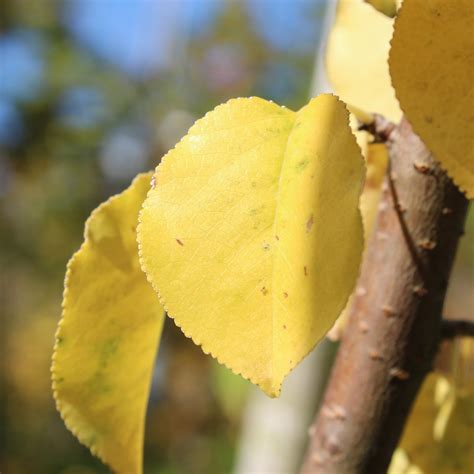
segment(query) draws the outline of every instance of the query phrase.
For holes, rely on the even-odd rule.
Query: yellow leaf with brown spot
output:
[[[140,215],[139,238],[142,266],[168,312],[185,334],[219,361],[260,386],[269,396],[278,396],[284,378],[326,333],[342,310],[354,286],[358,273],[363,244],[363,230],[358,204],[364,176],[364,163],[359,148],[349,126],[349,114],[344,104],[332,95],[321,95],[296,113],[259,98],[236,99],[218,107],[196,123],[185,138],[162,160],[155,173],[156,186],[148,195]]]
[[[474,20],[473,0],[459,0],[455,1],[443,0],[404,0],[397,18],[390,56],[390,68],[392,79],[401,107],[414,129],[455,183],[470,199],[474,198],[474,38],[473,30]]]
[[[401,112],[391,84],[388,65],[388,59],[390,44],[393,28],[393,19],[388,17],[363,0],[339,0],[337,8],[335,22],[330,32],[326,50],[326,66],[328,78],[336,94],[348,104],[364,111],[372,113],[378,113],[395,122],[399,121],[401,117]]]
[[[99,206],[86,223],[85,242],[69,262],[66,276],[62,318],[57,331],[52,370],[54,396],[59,410],[67,426],[91,451],[118,473],[132,474],[141,472],[145,414],[149,394],[151,375],[164,317],[163,311],[156,295],[140,268],[136,235],[139,210],[150,186],[151,173],[138,176],[128,189]]]

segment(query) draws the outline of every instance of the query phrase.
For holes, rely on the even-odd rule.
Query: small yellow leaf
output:
[[[381,196],[382,185],[385,175],[388,163],[388,154],[387,147],[382,143],[369,143],[367,147],[366,159],[367,175],[361,199],[361,209],[364,225],[365,242],[367,242],[373,229]]]
[[[417,133],[456,184],[470,199],[474,198],[474,36],[473,32],[474,18],[473,0],[459,0],[455,1],[443,0],[404,0],[397,18],[390,56],[390,70],[393,82],[401,107]]]
[[[69,262],[66,276],[62,318],[58,328],[52,367],[54,396],[59,410],[68,428],[97,456],[119,473],[132,474],[141,472],[145,414],[150,386],[151,374],[164,316],[156,294],[148,283],[139,265],[136,232],[139,210],[148,190],[151,177],[151,173],[138,176],[128,189],[99,206],[86,223],[85,242]]]
[[[149,194],[142,209],[138,231],[142,265],[168,312],[184,333],[221,362],[258,385],[270,396],[278,396],[283,378],[321,339],[343,309],[357,277],[363,244],[362,226],[358,203],[364,175],[363,159],[349,126],[349,114],[342,102],[332,95],[321,95],[297,113],[258,98],[232,100],[218,107],[195,124],[179,144],[162,161],[155,173],[156,186]]]
[[[388,150],[386,144],[374,142],[370,133],[358,129],[360,123],[355,112],[350,114],[350,124],[365,161],[366,167],[366,177],[364,186],[360,201],[360,205],[364,227],[364,239],[367,244],[373,229],[381,196],[382,185],[386,172],[388,164]]]
[[[426,379],[417,398],[406,426],[396,454],[393,459],[389,474],[398,474],[416,472],[423,474],[439,473],[444,474],[461,474],[474,472],[474,445],[472,441],[474,434],[474,395],[464,396],[458,394],[455,386],[442,376],[432,373]],[[408,461],[404,464],[401,461],[402,457]]]
[[[367,112],[378,113],[395,122],[400,121],[401,113],[390,80],[389,69],[387,63],[391,38],[393,29],[393,20],[378,11],[363,0],[339,0],[335,22],[329,36],[326,52],[326,65],[328,78],[335,92],[346,102],[352,106]]]

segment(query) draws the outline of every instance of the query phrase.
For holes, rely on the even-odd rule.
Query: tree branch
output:
[[[306,474],[353,474],[386,472],[411,406],[426,375],[431,369],[440,340],[443,302],[455,253],[465,220],[467,201],[436,163],[405,119],[396,127],[380,118],[373,121],[373,134],[386,142],[389,149],[391,168],[385,181],[375,227],[367,247],[354,301],[321,409],[310,431],[311,437],[302,472]]]
[[[396,128],[395,124],[391,122],[383,116],[379,114],[374,114],[370,116],[370,121],[364,122],[359,125],[359,130],[368,132],[373,135],[375,143],[385,143],[392,140],[392,135]]]
[[[441,338],[446,339],[451,339],[457,337],[474,337],[474,321],[466,320],[449,320],[445,319],[442,322]]]

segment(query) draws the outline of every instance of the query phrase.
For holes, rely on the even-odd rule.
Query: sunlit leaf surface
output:
[[[388,64],[388,57],[394,21],[363,0],[339,0],[335,22],[329,35],[326,53],[326,67],[329,80],[335,92],[347,103],[367,112],[378,113],[395,122],[399,121],[401,114],[390,79]]]
[[[145,414],[149,392],[152,369],[164,315],[156,294],[148,283],[139,265],[136,232],[139,210],[149,188],[151,174],[145,174],[137,177],[129,188],[121,194],[110,199],[93,212],[86,224],[85,241],[69,263],[66,277],[62,318],[57,332],[52,371],[54,394],[58,408],[68,428],[95,454],[119,473],[130,474],[141,472]]]
[[[367,246],[374,227],[382,191],[382,185],[387,167],[388,159],[388,153],[385,144],[379,143],[371,143],[368,132],[362,131],[355,131],[355,136],[364,156],[366,165],[366,180],[360,200],[360,206],[364,228],[364,239]],[[334,341],[340,340],[343,334],[347,321],[352,303],[352,295],[343,311],[327,335],[328,338]],[[354,116],[353,124],[353,128],[357,121]]]
[[[313,100],[297,113],[258,98],[232,100],[209,113],[192,127],[187,136],[163,159],[154,176],[155,185],[144,204],[140,219],[139,238],[142,265],[168,312],[184,333],[221,362],[258,385],[270,396],[278,396],[283,378],[314,346],[325,334],[342,310],[353,288],[358,272],[363,245],[363,230],[358,204],[364,176],[363,160],[349,125],[349,115],[344,105],[334,96],[324,95]]]
[[[435,374],[430,374],[426,380],[413,408],[391,468],[390,474],[420,473],[425,474],[437,473],[448,474],[461,474],[474,472],[474,446],[472,442],[474,434],[474,395],[458,394],[454,384],[442,376]]]
[[[390,69],[394,86],[402,108],[417,133],[461,190],[470,198],[474,198],[474,37],[473,31],[474,19],[473,0],[459,0],[455,1],[437,0],[422,1],[416,0],[404,0],[397,19],[390,57]]]

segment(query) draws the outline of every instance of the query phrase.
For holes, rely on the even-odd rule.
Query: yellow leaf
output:
[[[361,209],[364,225],[365,240],[368,241],[374,226],[381,194],[382,185],[387,167],[388,161],[388,152],[385,144],[379,143],[370,143],[367,148],[366,161],[367,175],[361,199]]]
[[[459,0],[455,1],[439,0],[420,1],[416,0],[405,0],[397,18],[390,56],[390,69],[397,96],[403,110],[414,129],[457,185],[470,199],[474,198],[474,77],[474,37],[472,29],[474,22],[474,10],[472,0]]]
[[[462,396],[458,394],[455,386],[442,376],[432,373],[426,379],[418,396],[407,423],[396,455],[393,460],[389,474],[398,474],[416,472],[427,474],[437,473],[444,474],[461,474],[473,472],[474,468],[474,445],[472,441],[474,434],[474,396]],[[408,462],[402,467],[401,452]]]
[[[99,206],[86,223],[85,242],[69,262],[66,276],[62,318],[58,328],[52,366],[54,394],[58,408],[68,428],[94,453],[117,472],[129,474],[141,472],[145,414],[149,392],[151,374],[164,316],[156,294],[148,283],[139,265],[136,232],[139,210],[149,188],[151,173],[138,176],[128,189]]]
[[[386,146],[381,143],[369,143],[369,133],[362,131],[355,131],[356,138],[365,159],[366,167],[366,180],[360,200],[360,206],[364,228],[364,238],[366,245],[373,230],[381,196],[382,185],[388,162],[388,152]],[[347,304],[345,309],[338,318],[326,336],[333,341],[339,341],[343,334],[347,321],[352,303],[352,295]]]
[[[397,1],[395,0],[365,0],[366,2],[370,4],[379,11],[384,14],[390,17],[394,17],[396,15],[397,9]]]
[[[379,113],[393,121],[398,122],[402,116],[390,80],[389,69],[387,64],[389,49],[393,28],[393,20],[378,11],[363,0],[339,0],[335,23],[329,35],[326,53],[326,66],[328,78],[335,92],[347,103],[366,112]]]
[[[435,361],[435,367],[436,371],[442,374],[447,378],[449,382],[455,385],[457,393],[462,396],[474,396],[474,339],[467,337],[459,337],[443,341]]]
[[[386,474],[424,474],[418,467],[411,464],[409,459],[407,455],[403,449],[397,448],[394,453],[388,470]]]
[[[366,177],[364,186],[360,201],[360,205],[364,227],[364,239],[367,244],[374,225],[380,199],[382,186],[388,164],[388,150],[385,144],[373,142],[369,132],[358,130],[360,121],[357,119],[357,115],[354,111],[350,116],[350,124],[365,161],[366,167]]]
[[[364,173],[363,160],[348,123],[349,115],[344,105],[333,95],[321,95],[297,113],[258,98],[232,100],[218,107],[195,124],[184,139],[164,159],[155,172],[156,186],[148,195],[140,215],[139,238],[142,265],[169,314],[188,336],[219,361],[259,386],[270,396],[278,396],[283,378],[321,339],[343,309],[357,277],[363,244],[362,227],[358,204]]]

